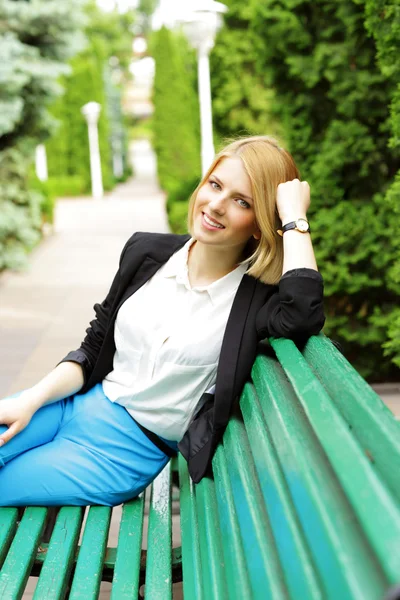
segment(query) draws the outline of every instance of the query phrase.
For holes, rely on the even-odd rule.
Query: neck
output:
[[[188,265],[189,280],[192,285],[207,285],[223,277],[236,268],[238,263],[242,260],[242,249],[239,250],[230,248],[226,249],[211,246],[203,244],[196,240],[192,245],[189,252]]]

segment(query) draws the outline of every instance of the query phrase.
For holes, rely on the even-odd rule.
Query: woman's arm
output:
[[[310,188],[307,182],[300,182],[297,178],[295,180],[283,183],[278,186],[277,195],[277,209],[282,222],[282,226],[290,222],[295,221],[300,218],[307,219],[306,214],[310,204]],[[301,268],[308,268],[317,271],[317,266],[312,244],[310,233],[305,233],[292,229],[283,234],[284,255],[283,268],[282,274],[294,269]]]
[[[74,362],[62,362],[35,385],[22,393],[20,397],[25,399],[32,407],[35,412],[42,406],[55,402],[59,400],[73,395],[81,389],[84,383],[83,369],[80,365]]]
[[[84,380],[82,368],[77,363],[68,362],[59,365],[34,386],[24,391],[19,395],[17,400],[12,397],[6,398],[0,400],[0,425],[6,425],[7,429],[0,435],[0,447],[9,441],[27,426],[35,412],[43,406],[72,395],[81,389]]]
[[[284,254],[283,269],[277,292],[273,294],[257,314],[256,326],[259,339],[271,336],[303,341],[312,335],[317,335],[324,325],[325,318],[323,306],[323,279],[318,271],[311,240],[310,234],[290,229],[283,234]],[[310,189],[308,183],[295,180],[279,184],[277,192],[277,209],[283,225],[301,218],[306,218],[306,214],[310,204]]]

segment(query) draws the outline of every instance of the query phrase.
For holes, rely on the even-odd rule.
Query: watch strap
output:
[[[285,232],[293,229],[297,229],[297,221],[293,221],[286,224],[282,227],[282,229],[277,230],[277,233],[282,236]],[[308,222],[307,220],[302,218],[302,220],[307,222],[308,224],[308,228],[306,232],[304,232],[299,229],[298,230],[303,233],[311,233],[310,227]]]

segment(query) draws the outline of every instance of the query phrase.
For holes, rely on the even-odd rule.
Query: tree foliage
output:
[[[231,136],[259,134],[267,132],[271,135],[283,135],[279,120],[272,113],[271,108],[275,100],[274,88],[265,85],[264,77],[256,71],[257,57],[257,52],[249,31],[253,12],[250,3],[245,3],[240,0],[228,0],[224,3],[230,8],[224,19],[224,25],[217,36],[215,45],[210,56],[210,64],[213,105],[213,117],[215,136],[218,144],[224,139]]]
[[[65,91],[52,108],[52,113],[58,123],[57,129],[47,144],[49,173],[50,177],[64,178],[68,176],[81,182],[82,191],[89,191],[91,186],[89,149],[87,124],[81,112],[82,106],[90,101],[98,102],[102,106],[98,125],[99,141],[104,189],[110,189],[114,183],[111,149],[118,140],[123,144],[123,117],[120,109],[121,99],[121,85],[128,76],[128,68],[131,51],[132,35],[130,31],[132,24],[132,14],[128,13],[122,15],[116,11],[105,13],[96,7],[92,1],[86,7],[87,23],[85,32],[88,42],[87,47],[70,61],[71,73],[62,78],[61,83]],[[119,85],[112,82],[114,72],[109,64],[110,60],[116,65],[119,77]]]
[[[37,243],[41,234],[41,195],[29,187],[29,175],[34,155],[35,146],[46,139],[53,124],[47,108],[61,91],[58,81],[61,74],[68,72],[67,60],[83,47],[84,39],[80,31],[83,18],[81,0],[71,0],[67,3],[60,3],[56,0],[36,0],[29,2],[18,2],[11,0],[2,0],[0,7],[0,50],[2,58],[2,68],[0,74],[0,268],[22,268],[26,263],[26,252]]]
[[[154,145],[157,156],[158,177],[161,187],[168,192],[172,192],[184,182],[200,176],[201,171],[200,165],[199,111],[195,81],[195,63],[193,53],[189,50],[186,40],[181,36],[164,27],[155,33],[151,45],[151,50],[156,65],[153,95],[154,111]]]
[[[391,98],[390,113],[391,136],[389,146],[396,149],[400,148],[400,63],[398,59],[400,52],[400,4],[395,0],[358,0],[365,5],[366,23],[367,29],[374,39],[377,47],[378,63],[382,71],[394,84]],[[397,259],[387,273],[387,286],[400,297],[400,237],[399,233],[400,217],[400,172],[399,170],[385,197],[385,204],[389,213],[395,215],[393,233],[394,233],[393,242],[396,252]],[[388,355],[392,356],[395,363],[400,367],[400,306],[387,314],[388,332],[389,339],[384,345]]]
[[[376,381],[394,375],[393,369],[383,357],[382,345],[387,339],[388,315],[393,312],[398,301],[398,291],[395,285],[388,285],[387,275],[396,268],[396,238],[399,225],[394,208],[385,201],[385,196],[399,168],[399,150],[393,143],[389,146],[391,119],[389,104],[397,88],[390,73],[381,70],[376,63],[376,43],[368,36],[364,23],[364,7],[352,0],[269,0],[247,3],[230,0],[230,10],[227,15],[228,27],[220,33],[213,54],[214,71],[213,84],[215,121],[221,133],[276,133],[276,122],[280,123],[280,137],[296,159],[303,177],[310,182],[312,197],[310,216],[318,263],[325,280],[327,321],[325,332],[340,341],[348,358],[365,375]]]

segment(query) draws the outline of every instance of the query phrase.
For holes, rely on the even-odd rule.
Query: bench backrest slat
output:
[[[212,598],[216,600],[228,600],[228,588],[226,579],[227,573],[224,564],[223,543],[221,529],[219,525],[218,512],[214,483],[207,478],[203,480],[203,485],[195,487],[195,500],[197,507],[197,511],[198,519],[201,524],[199,537],[202,569],[202,581],[206,598]]]
[[[179,456],[180,505],[180,523],[182,543],[182,554],[185,558],[182,563],[184,594],[185,598],[200,600],[207,600],[203,590],[202,579],[202,571],[198,522],[197,506],[195,500],[195,486],[191,480],[188,471],[186,462],[180,454]]]
[[[376,469],[395,495],[400,505],[400,424],[381,399],[359,374],[352,368],[344,357],[324,335],[311,337],[304,350],[304,356],[313,372],[332,398],[351,429],[353,435],[357,438]]]
[[[222,444],[217,447],[215,458],[213,462],[214,472],[215,492],[217,496],[219,524],[223,541],[224,562],[225,566],[229,598],[251,598],[252,593],[247,565],[244,559],[244,549],[237,516],[232,488],[230,482],[228,466],[223,446]],[[216,520],[217,515],[213,516]]]
[[[385,569],[386,574],[390,581],[396,581],[400,570],[399,540],[400,536],[400,509],[398,503],[361,447],[335,403],[321,383],[317,380],[304,358],[294,344],[288,340],[275,340],[274,347],[281,364],[297,395],[299,401],[329,459],[331,465],[356,513],[369,540]]]
[[[111,508],[99,506],[90,506],[89,511],[77,560],[76,568],[69,598],[69,600],[97,600],[101,583],[104,558],[107,544],[111,514]]]
[[[224,434],[223,445],[230,475],[230,481],[239,523],[242,535],[243,546],[245,552],[244,557],[247,563],[252,591],[252,597],[256,597],[262,589],[266,599],[285,600],[288,596],[283,570],[277,551],[275,542],[252,457],[249,441],[242,421],[233,415]],[[252,439],[252,444],[256,443]]]
[[[30,573],[35,558],[36,552],[45,523],[47,513],[47,509],[39,507],[31,507],[26,509],[3,565],[0,576],[0,598],[3,600],[16,600],[21,597]]]
[[[322,447],[298,399],[279,364],[273,358],[257,357],[252,373],[256,391],[270,435],[277,452],[281,469],[287,483],[294,506],[327,597],[346,599],[360,596],[365,600],[375,600],[385,587],[385,580],[361,529],[351,506],[339,483]]]
[[[2,508],[0,511],[0,570],[3,564],[7,553],[12,541],[17,526],[18,512],[18,508]]]
[[[147,565],[146,569],[145,592],[146,597],[155,600],[172,600],[172,527],[171,514],[172,516],[170,481],[171,466],[170,462],[153,482],[151,488],[148,533]],[[146,493],[150,492],[148,487]]]
[[[251,449],[259,482],[268,513],[268,517],[284,572],[288,590],[291,597],[306,598],[310,600],[320,600],[323,596],[323,587],[305,537],[298,520],[298,516],[283,472],[280,465],[279,456],[275,447],[258,398],[253,385],[247,384],[240,402],[241,409],[248,438],[252,440]]]
[[[122,511],[115,562],[112,590],[111,593],[111,600],[130,600],[139,596],[139,580],[142,536],[144,509],[144,492],[136,498],[124,504]]]
[[[51,542],[48,547],[44,563],[40,575],[40,577],[33,596],[34,600],[57,600],[65,597],[65,592],[69,583],[69,579],[75,558],[83,516],[83,509],[79,507],[62,507],[58,514],[51,538]]]

